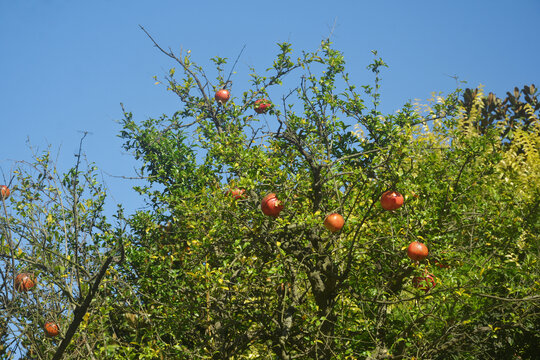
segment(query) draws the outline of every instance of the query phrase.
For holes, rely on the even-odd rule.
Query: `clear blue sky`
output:
[[[177,98],[163,87],[154,85],[153,75],[161,77],[175,64],[155,49],[137,25],[142,24],[165,48],[192,50],[192,59],[206,65],[208,58],[216,55],[234,59],[245,44],[246,48],[236,70],[242,77],[251,65],[262,71],[270,65],[277,51],[276,42],[290,41],[296,51],[314,50],[333,28],[333,41],[336,48],[344,52],[353,80],[359,85],[373,82],[371,74],[365,69],[372,57],[370,51],[375,48],[390,67],[382,75],[382,111],[393,112],[410,99],[428,99],[432,91],[451,92],[457,83],[447,75],[456,75],[471,88],[481,84],[501,97],[513,87],[534,83],[540,87],[539,38],[540,0],[455,0],[449,1],[417,0],[284,1],[188,1],[158,0],[154,1],[116,0],[73,1],[65,0],[0,0],[0,168],[8,178],[16,160],[31,160],[27,139],[34,148],[43,149],[50,145],[55,153],[60,150],[59,166],[64,169],[72,165],[82,131],[89,131],[84,148],[89,160],[95,162],[104,172],[104,180],[110,189],[112,202],[122,202],[131,211],[143,203],[130,188],[134,182],[114,178],[105,174],[133,176],[136,163],[121,148],[121,140],[116,137],[121,127],[114,121],[121,118],[120,101],[140,120],[174,112],[179,104]]]

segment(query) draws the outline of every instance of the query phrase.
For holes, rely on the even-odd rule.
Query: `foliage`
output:
[[[231,66],[226,58],[213,57],[214,75],[193,61],[191,53],[177,55],[162,48],[150,37],[156,47],[176,63],[166,77],[167,88],[181,99],[182,106],[173,115],[137,122],[125,108],[120,137],[141,165],[140,174],[147,181],[136,189],[149,205],[129,217],[130,234],[123,233],[121,211],[115,227],[102,214],[105,193],[96,180],[94,167],[83,173],[78,164],[65,175],[58,176],[47,155],[37,159],[35,175],[18,169],[14,195],[5,203],[2,221],[3,312],[0,318],[0,343],[33,358],[51,358],[60,340],[44,339],[40,326],[46,319],[55,318],[73,337],[65,358],[134,359],[471,359],[533,358],[539,351],[539,288],[540,108],[536,87],[526,86],[500,99],[479,89],[458,90],[446,96],[436,95],[427,104],[407,103],[395,114],[383,114],[379,111],[381,72],[386,65],[376,54],[368,68],[374,75],[374,85],[355,86],[346,71],[344,56],[325,39],[318,50],[293,57],[292,45],[284,43],[264,76],[251,69],[249,88],[242,91],[232,80],[237,59]],[[10,284],[21,269],[38,274],[39,286],[34,292],[16,293]],[[395,189],[405,196],[405,205],[394,211],[384,211],[378,202],[382,192]],[[259,207],[264,196],[273,192],[285,207],[278,217],[265,216]],[[429,247],[429,258],[415,263],[405,255],[408,244],[419,240]],[[347,222],[342,230],[333,234],[322,225],[326,215],[337,211]],[[274,104],[265,114],[256,114],[252,105],[263,97]],[[429,289],[415,287],[413,279],[430,275],[437,285]],[[233,96],[225,105],[214,101],[214,93],[226,87]],[[246,190],[239,197],[232,190]]]
[[[119,235],[102,213],[106,196],[104,188],[98,183],[96,169],[91,163],[84,171],[80,150],[75,165],[65,173],[60,173],[51,159],[50,151],[35,156],[35,163],[19,163],[14,171],[13,187],[10,198],[2,200],[0,259],[0,274],[2,278],[0,322],[3,326],[0,353],[2,358],[10,359],[14,358],[43,359],[61,358],[66,359],[88,358],[88,351],[93,345],[85,335],[76,332],[80,323],[88,320],[86,313],[93,299],[95,307],[104,299],[98,299],[97,292],[102,280],[112,261],[110,249],[116,247],[115,237]],[[28,291],[17,291],[13,281],[19,273],[32,273],[36,280],[36,286]],[[48,320],[59,324],[60,337],[47,338],[43,327]],[[64,354],[66,347],[71,341],[70,349]]]
[[[139,295],[139,304],[124,311],[145,320],[117,339],[117,358],[136,358],[129,344],[135,341],[139,352],[153,350],[155,358],[250,358],[309,359],[456,358],[531,356],[538,350],[538,261],[539,133],[537,96],[534,86],[524,88],[526,103],[519,102],[516,93],[503,101],[477,90],[461,90],[423,106],[405,105],[398,113],[385,115],[378,112],[380,71],[386,64],[377,58],[368,68],[376,74],[375,85],[363,85],[360,92],[350,83],[343,55],[324,40],[319,50],[293,59],[291,44],[280,44],[278,56],[264,76],[251,73],[251,88],[243,92],[231,86],[232,98],[224,107],[213,100],[213,92],[231,84],[224,72],[228,59],[216,58],[216,80],[212,83],[203,69],[192,61],[190,53],[178,56],[159,48],[184,71],[180,81],[173,67],[167,76],[168,88],[179,96],[184,106],[171,117],[152,118],[138,125],[126,110],[121,135],[127,148],[141,161],[141,171],[149,183],[138,189],[151,206],[131,217],[133,236],[126,250],[128,262],[122,271]],[[397,189],[405,195],[406,205],[393,213],[381,210],[377,199],[387,189]],[[260,210],[260,200],[271,191],[286,205],[278,218],[265,217]],[[420,239],[430,248],[430,257],[422,263],[413,263],[404,255],[408,243]],[[339,212],[346,218],[345,228],[334,236],[322,226],[326,213]],[[432,273],[438,285],[427,293],[412,286],[412,277]],[[266,115],[253,114],[252,105],[259,97],[273,100],[274,105]],[[297,79],[297,88],[280,96],[278,85]],[[246,189],[245,197],[237,200],[228,191],[237,188]]]

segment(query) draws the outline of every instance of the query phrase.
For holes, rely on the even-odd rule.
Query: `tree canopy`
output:
[[[165,359],[420,359],[531,358],[540,351],[539,287],[540,105],[535,85],[516,88],[502,99],[479,88],[434,95],[426,104],[406,103],[397,113],[383,114],[380,109],[381,72],[386,65],[376,53],[367,68],[374,76],[374,84],[354,85],[346,71],[344,55],[325,39],[318,50],[294,57],[291,43],[279,44],[275,60],[262,75],[251,68],[249,84],[242,88],[235,83],[235,64],[224,58],[212,58],[215,71],[196,64],[190,52],[177,54],[154,45],[175,63],[164,80],[168,88],[182,101],[176,113],[138,122],[125,108],[120,133],[124,146],[139,162],[144,184],[135,188],[149,206],[126,217],[119,209],[117,225],[102,216],[105,195],[95,178],[74,168],[59,183],[45,184],[47,166],[33,175],[19,169],[11,197],[5,199],[2,221],[3,305],[0,355],[8,358],[15,347],[29,358],[49,359],[64,342],[64,358]],[[17,272],[37,275],[37,289],[16,292],[12,285]],[[393,211],[381,208],[381,194],[392,190],[403,196],[404,204]],[[42,329],[45,313],[60,323],[60,337],[46,339]],[[328,214],[341,214],[345,226],[330,231],[323,223]],[[412,242],[424,243],[429,252],[426,259],[407,254]],[[214,95],[223,89],[231,98]],[[44,166],[43,157],[34,166]]]

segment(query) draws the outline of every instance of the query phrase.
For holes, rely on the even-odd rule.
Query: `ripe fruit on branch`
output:
[[[261,204],[261,209],[264,214],[268,216],[278,217],[280,212],[283,208],[283,205],[281,201],[277,199],[277,198],[275,193],[270,193],[263,198]]]
[[[3,185],[0,185],[0,197],[5,200],[6,199],[10,196],[10,190],[7,186]]]
[[[255,112],[259,114],[264,113],[269,110],[269,109],[272,105],[272,103],[268,100],[265,97],[264,99],[260,99],[256,101],[255,100],[254,107]]]
[[[54,322],[46,322],[44,325],[44,329],[47,336],[50,337],[55,337],[59,335],[60,331],[58,324],[57,324]]]
[[[230,189],[228,190],[228,194],[229,194],[235,198],[236,199],[243,199],[244,197],[245,189],[240,189],[236,188],[234,189]]]
[[[425,277],[417,276],[412,279],[413,286],[426,292],[427,292],[437,285],[436,284],[435,279],[434,279],[432,274],[426,274],[426,276]]]
[[[380,200],[381,205],[383,209],[388,210],[395,210],[399,208],[403,205],[404,198],[403,197],[399,192],[390,190],[383,193]]]
[[[333,233],[340,231],[343,227],[345,222],[344,218],[339,214],[337,213],[332,213],[326,217],[324,221],[324,225],[327,229]]]
[[[215,95],[215,98],[219,103],[224,104],[228,101],[230,97],[230,93],[229,91],[225,89],[220,89],[222,90],[217,91]]]
[[[27,291],[33,288],[36,284],[35,278],[34,278],[33,274],[27,273],[21,273],[16,276],[15,281],[15,289],[22,292],[23,291]]]
[[[410,244],[407,249],[407,254],[409,258],[415,261],[421,261],[425,259],[428,255],[428,250],[427,246],[420,242],[415,241],[411,243]]]

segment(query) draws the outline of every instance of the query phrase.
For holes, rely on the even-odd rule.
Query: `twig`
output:
[[[241,50],[236,59],[233,65],[226,81],[224,87],[225,87],[230,83],[230,79],[233,73],[234,69],[236,66],[239,60],[239,59],[246,47],[246,45],[244,45]]]
[[[523,298],[505,298],[487,294],[479,293],[472,293],[472,295],[474,295],[482,297],[490,298],[502,301],[511,302],[515,302],[534,301],[540,301],[540,295],[534,296],[530,296]]]

